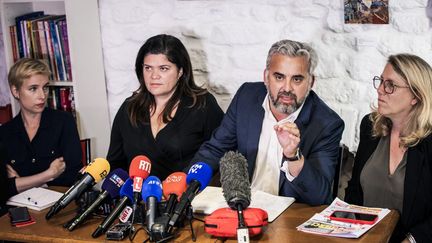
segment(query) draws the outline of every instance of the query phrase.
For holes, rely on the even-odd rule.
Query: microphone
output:
[[[132,214],[132,225],[135,217],[135,213],[137,209],[137,204],[139,199],[141,195],[143,181],[149,176],[151,169],[151,163],[147,156],[142,155],[138,155],[133,158],[130,165],[129,170],[129,175],[130,177],[133,181],[133,186],[134,198],[132,208],[133,209]]]
[[[143,181],[149,176],[151,169],[151,163],[147,156],[142,155],[138,155],[132,159],[129,169],[129,175],[132,180],[133,178],[133,192],[136,193],[134,192],[140,193],[142,188]]]
[[[164,196],[167,200],[165,209],[163,213],[165,215],[171,215],[175,207],[178,200],[181,196],[186,190],[187,185],[186,182],[186,174],[183,172],[175,172],[170,175],[162,182],[163,190],[163,194]]]
[[[108,195],[110,198],[114,198],[118,196],[120,189],[125,182],[129,177],[126,171],[122,169],[116,169],[110,173],[104,181],[102,185],[102,191],[99,195],[97,199],[82,213],[78,215],[73,219],[71,224],[68,226],[68,230],[71,231],[78,225],[86,219],[88,215],[94,211],[102,202]]]
[[[186,174],[182,172],[174,172],[165,179],[162,184],[163,188],[163,196],[167,199],[166,204],[164,211],[160,216],[156,218],[154,223],[150,229],[151,229],[150,239],[156,241],[164,239],[164,240],[168,240],[171,235],[167,231],[169,221],[174,210],[178,200],[185,191],[187,186],[186,181]]]
[[[93,239],[98,237],[102,234],[106,232],[111,225],[121,212],[126,205],[128,200],[132,202],[133,202],[133,189],[132,191],[133,182],[129,177],[120,189],[120,195],[121,199],[120,200],[116,206],[100,225],[95,230],[92,235]]]
[[[237,211],[238,217],[238,225],[237,234],[238,242],[249,242],[249,231],[245,223],[243,212],[250,204],[251,198],[251,192],[246,159],[241,153],[237,152],[229,151],[220,159],[220,180],[222,187],[224,196],[230,208]]]
[[[193,165],[189,170],[186,179],[188,186],[186,190],[182,195],[180,201],[176,206],[172,216],[169,221],[168,232],[172,229],[179,219],[180,216],[183,215],[186,209],[190,204],[198,192],[203,190],[207,186],[211,179],[213,174],[210,166],[203,162],[198,162]]]
[[[75,183],[49,210],[45,217],[48,220],[62,209],[68,205],[72,200],[79,196],[82,192],[101,180],[108,174],[110,170],[110,166],[109,162],[105,159],[101,158],[96,158],[93,162],[88,165],[84,171],[84,175],[82,176],[80,180]]]
[[[162,185],[160,180],[155,176],[150,176],[143,182],[142,198],[146,203],[146,216],[147,228],[148,232],[151,232],[151,229],[155,221],[155,219],[157,208],[157,203],[161,201],[162,195]]]

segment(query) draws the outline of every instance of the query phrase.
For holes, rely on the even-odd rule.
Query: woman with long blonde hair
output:
[[[348,185],[345,200],[350,203],[367,206],[388,208],[397,210],[401,215],[400,220],[391,238],[391,242],[432,242],[432,134],[432,69],[430,65],[418,56],[407,54],[398,54],[390,56],[381,76],[373,77],[374,85],[378,93],[378,103],[373,108],[373,112],[362,119],[360,130],[360,142],[356,157],[351,180]]]

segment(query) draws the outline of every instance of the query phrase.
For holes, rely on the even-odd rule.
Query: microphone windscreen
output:
[[[136,177],[145,178],[147,178],[150,173],[151,169],[151,163],[148,157],[147,157],[143,155],[138,155],[132,159],[129,169],[129,175],[132,179]]]
[[[150,197],[155,197],[157,200],[157,202],[160,202],[162,197],[162,185],[160,179],[155,176],[150,176],[144,181],[142,191],[142,199],[147,202],[147,198]]]
[[[190,184],[194,180],[199,182],[200,183],[200,187],[199,191],[201,191],[205,189],[210,181],[213,175],[213,172],[210,166],[203,162],[197,162],[189,169],[188,174],[186,178],[187,184]]]
[[[130,200],[132,203],[134,199],[133,192],[133,180],[129,178],[126,181],[120,189],[120,197],[122,197],[127,196]]]
[[[163,193],[164,197],[168,199],[171,194],[173,194],[177,195],[178,200],[179,199],[183,193],[184,192],[185,192],[187,187],[186,180],[186,174],[183,172],[174,172],[165,179],[162,184],[163,188]]]
[[[110,165],[108,161],[106,159],[102,158],[97,158],[92,162],[85,168],[84,172],[90,174],[94,179],[96,183],[98,182],[107,176],[110,170]]]
[[[231,208],[236,209],[236,204],[241,203],[244,209],[249,206],[251,198],[251,192],[246,159],[241,153],[237,152],[229,151],[221,158],[220,163],[220,181],[222,186],[223,192],[225,199]]]
[[[104,181],[102,185],[102,190],[106,190],[110,195],[111,198],[115,198],[115,197],[119,196],[120,189],[125,182],[129,177],[126,171],[120,168],[118,168],[108,174],[107,178]]]

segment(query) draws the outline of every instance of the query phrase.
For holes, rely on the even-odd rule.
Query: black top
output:
[[[6,202],[11,195],[12,197],[12,193],[16,191],[11,185],[13,183],[9,182],[13,179],[8,179],[6,169],[6,152],[2,143],[0,141],[0,216],[1,216],[7,212],[6,203]]]
[[[177,171],[181,171],[188,166],[190,161],[203,142],[209,139],[213,131],[220,123],[223,117],[223,112],[217,103],[213,95],[208,92],[205,96],[205,106],[199,109],[196,106],[192,108],[188,107],[192,104],[192,98],[188,97],[182,97],[175,115],[171,121],[162,129],[159,132],[154,139],[150,124],[139,124],[137,128],[132,125],[128,117],[127,107],[129,102],[127,98],[117,113],[112,126],[110,146],[108,152],[107,159],[110,163],[111,169],[122,168],[128,171],[131,160],[138,155],[144,155],[148,157],[152,163],[151,174],[156,176],[162,180],[172,173]]]
[[[7,152],[6,156],[6,160],[20,176],[30,176],[44,171],[49,168],[52,161],[57,158],[63,156],[66,163],[66,170],[58,177],[52,181],[47,183],[48,185],[63,186],[69,186],[74,183],[79,170],[82,166],[82,155],[79,137],[75,121],[70,113],[45,108],[42,114],[39,128],[31,142],[25,129],[22,118],[20,113],[12,120],[0,127],[0,142],[3,142]],[[15,180],[12,181],[15,189]]]
[[[399,221],[389,242],[400,242],[406,237],[405,234],[409,232],[413,235],[417,243],[428,242],[432,242],[432,168],[432,135],[429,135],[418,143],[416,146],[408,148],[407,153],[406,171],[404,183],[403,206],[403,210]],[[360,176],[366,162],[375,150],[379,142],[380,138],[372,137],[372,124],[367,114],[362,120],[360,127],[360,141],[356,155],[351,179],[348,184],[345,194],[345,201],[357,205],[363,205],[363,189],[360,182]],[[376,183],[380,183],[379,179],[375,179]]]

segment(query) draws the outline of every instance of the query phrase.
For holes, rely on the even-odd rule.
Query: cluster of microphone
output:
[[[132,230],[136,215],[142,210],[142,201],[145,206],[145,229],[149,236],[150,241],[162,241],[172,238],[177,228],[182,225],[191,207],[191,203],[197,193],[203,190],[208,184],[212,177],[212,169],[206,163],[198,162],[189,169],[188,174],[181,172],[172,173],[163,182],[155,176],[149,176],[151,171],[151,162],[146,156],[138,155],[131,162],[128,173],[122,169],[116,169],[110,172],[110,166],[108,161],[100,158],[96,159],[86,167],[82,177],[52,206],[46,216],[47,221],[58,213],[71,202],[79,197],[85,191],[90,189],[98,182],[105,178],[98,196],[89,206],[63,226],[71,231],[81,224],[107,199],[118,199],[115,206],[94,231],[92,236],[96,238],[106,233],[117,218],[123,223],[130,225]],[[163,195],[166,200],[164,204],[160,204]]]

